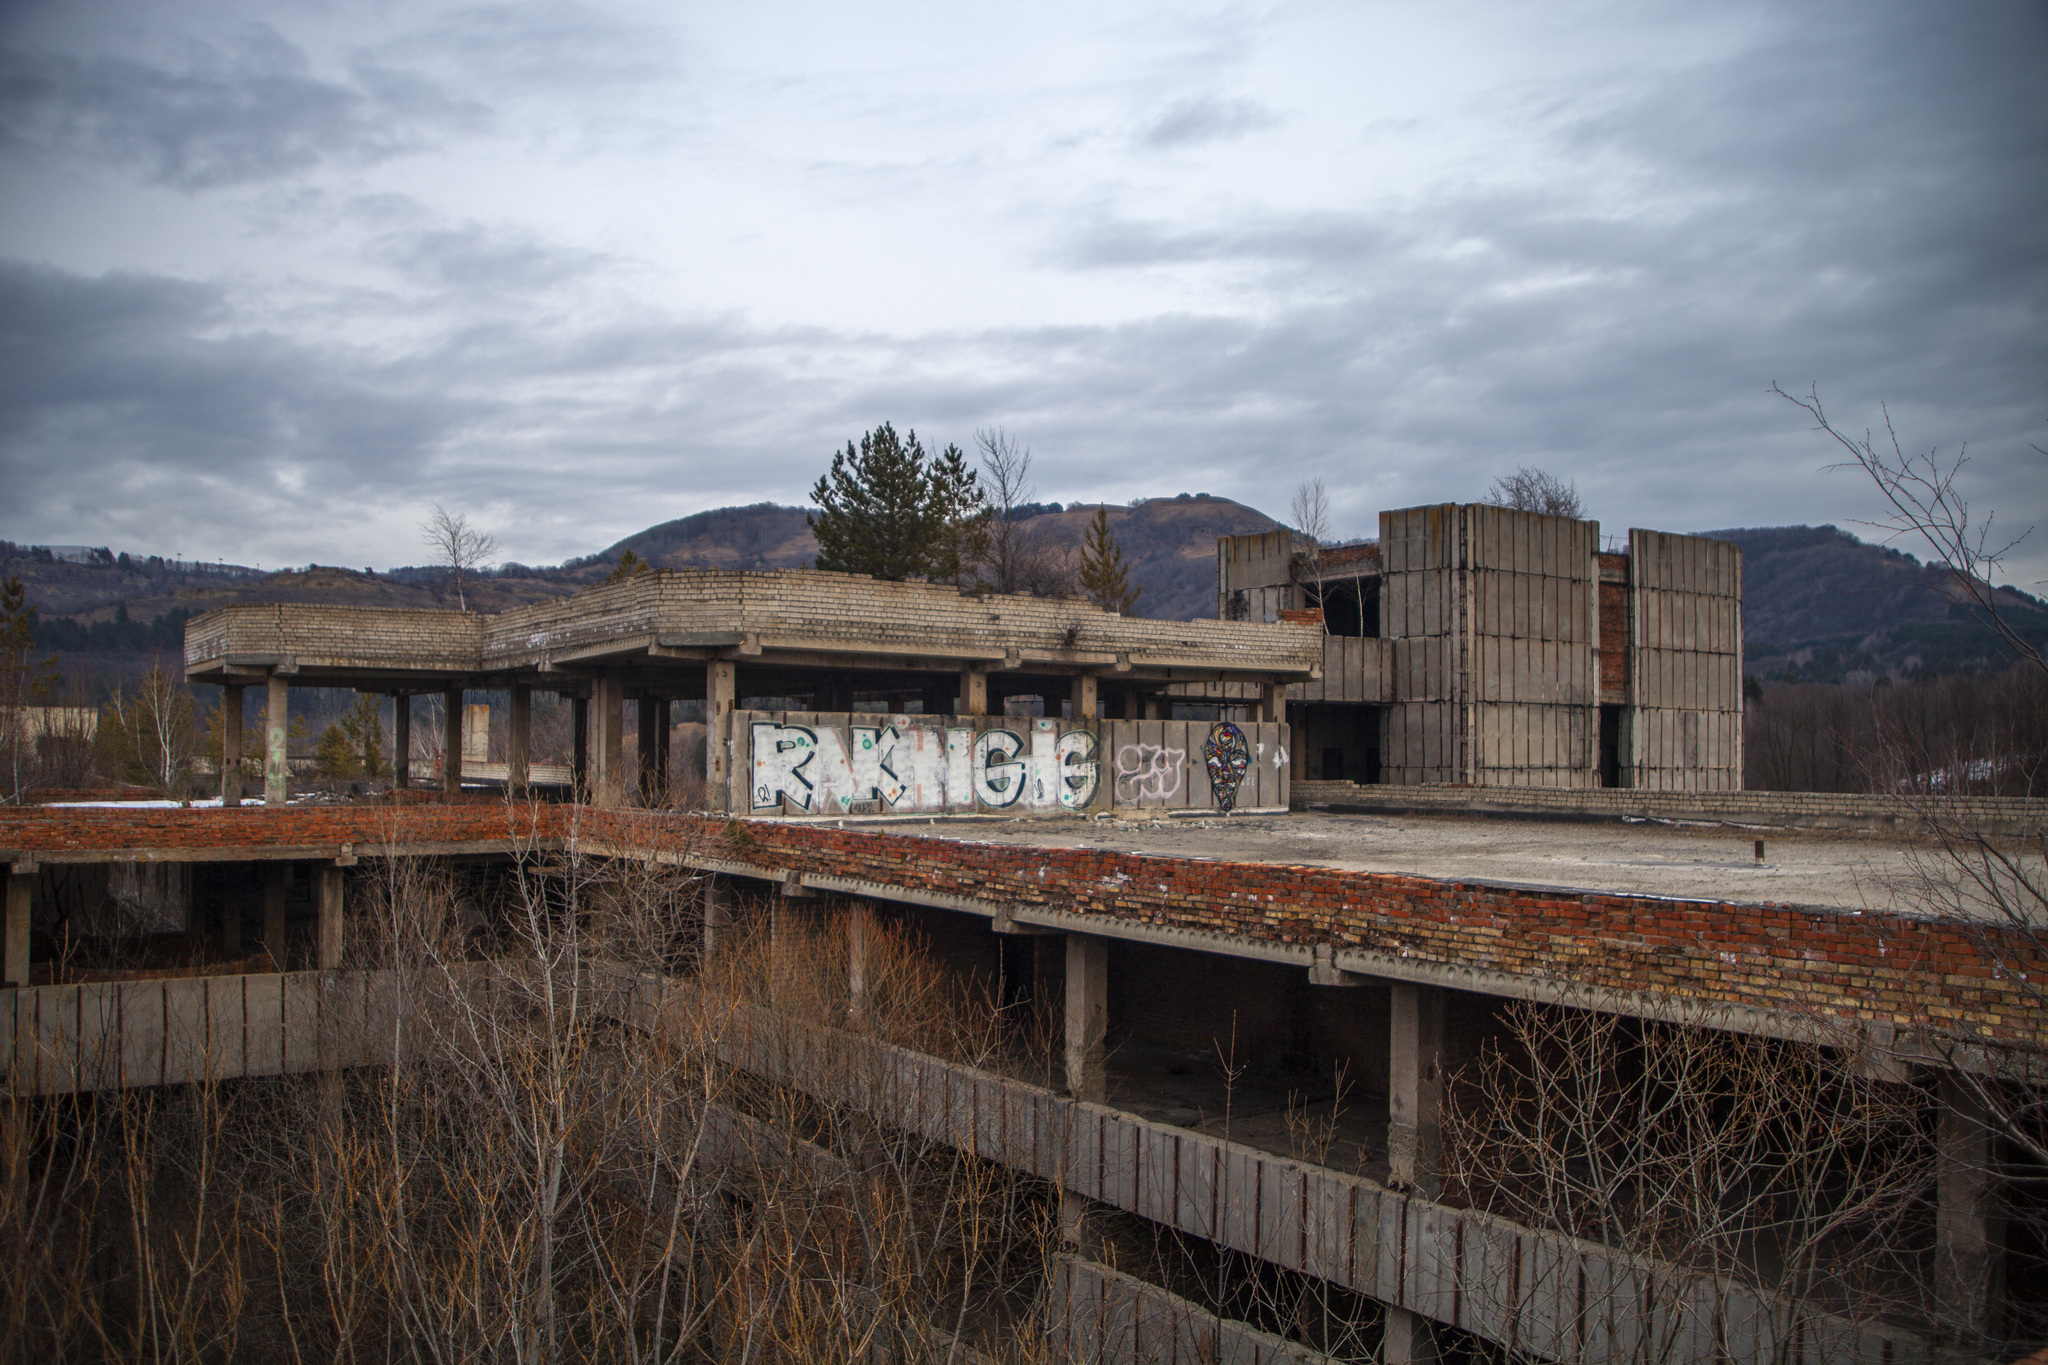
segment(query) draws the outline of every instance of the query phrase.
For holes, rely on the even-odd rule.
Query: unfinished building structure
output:
[[[1493,506],[1448,504],[1382,512],[1378,542],[1318,551],[1286,530],[1221,539],[1218,549],[1218,617],[1229,621],[1320,620],[1328,633],[1322,675],[1291,690],[1296,780],[1550,788],[1615,787],[1668,791],[1732,791],[1742,787],[1741,559],[1735,545],[1700,537],[1632,529],[1624,553],[1601,552],[1598,523]],[[1187,699],[1232,698],[1230,689],[1187,688]]]

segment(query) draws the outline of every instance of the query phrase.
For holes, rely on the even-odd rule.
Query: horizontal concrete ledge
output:
[[[20,867],[63,864],[245,862],[354,860],[420,857],[503,856],[524,853],[560,852],[567,842],[561,839],[524,839],[509,836],[497,839],[452,841],[414,841],[397,844],[268,844],[17,850],[0,849],[0,861]]]

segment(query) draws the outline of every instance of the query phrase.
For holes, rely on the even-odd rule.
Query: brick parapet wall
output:
[[[297,847],[503,841],[505,847],[581,837],[622,852],[670,854],[694,862],[854,880],[907,893],[1211,935],[1257,944],[1315,946],[1617,993],[1650,992],[1699,1003],[1841,1022],[1958,1029],[1977,1039],[2042,1044],[2048,1033],[2026,981],[2048,972],[2040,941],[1991,926],[1909,916],[1562,891],[1289,865],[1214,862],[1088,849],[1047,849],[765,821],[727,821],[659,812],[469,805],[393,811],[388,808],[220,811],[33,811],[0,813],[0,856],[89,849],[247,847],[261,840]]]

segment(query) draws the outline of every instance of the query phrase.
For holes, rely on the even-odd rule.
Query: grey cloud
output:
[[[1256,100],[1200,96],[1184,98],[1173,102],[1145,127],[1139,139],[1145,145],[1158,148],[1192,145],[1236,138],[1277,125],[1280,121],[1276,113]]]
[[[364,164],[403,154],[452,129],[479,127],[489,116],[482,106],[450,95],[422,77],[364,58],[353,64],[350,83],[314,75],[304,53],[268,28],[256,27],[231,49],[200,47],[191,63],[177,69],[114,56],[83,58],[55,52],[18,49],[0,50],[0,135],[7,143],[56,155],[82,151],[143,168],[151,181],[189,191],[269,179],[302,171],[329,160]]]

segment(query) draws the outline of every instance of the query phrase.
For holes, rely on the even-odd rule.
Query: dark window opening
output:
[[[1623,707],[1607,705],[1600,707],[1599,770],[1601,787],[1621,787],[1621,727]]]
[[[1305,585],[1304,596],[1309,607],[1322,607],[1326,631],[1335,636],[1376,638],[1380,635],[1380,579],[1363,578],[1347,581],[1327,581],[1320,585]]]

